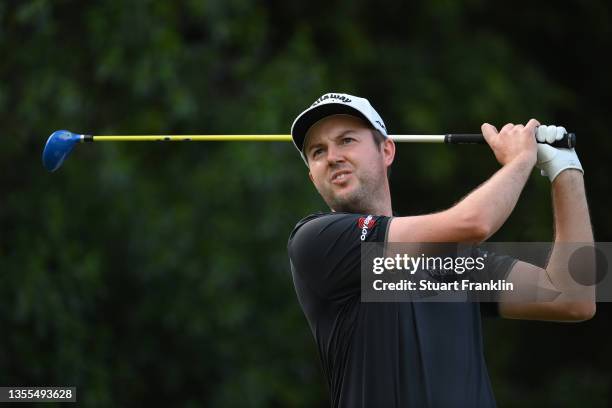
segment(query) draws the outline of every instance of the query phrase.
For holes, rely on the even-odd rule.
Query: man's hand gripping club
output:
[[[536,164],[537,154],[537,145],[535,136],[535,130],[540,124],[537,120],[531,119],[525,126],[509,123],[503,126],[499,133],[495,127],[487,123],[483,124],[481,128],[484,137],[487,142],[493,151],[498,162],[503,166],[508,164],[517,159],[530,163],[532,166]]]
[[[547,176],[551,182],[563,171],[569,169],[575,169],[584,173],[582,166],[574,149],[560,148],[553,147],[545,143],[553,143],[554,141],[562,139],[566,132],[565,127],[549,126],[542,125],[538,127],[536,134],[536,138],[539,143],[538,148],[537,161],[536,165],[541,171],[541,176]]]

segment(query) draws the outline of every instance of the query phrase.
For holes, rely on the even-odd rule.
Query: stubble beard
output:
[[[372,214],[376,213],[376,203],[382,198],[381,194],[383,190],[384,180],[379,175],[373,174],[366,174],[358,175],[354,173],[353,176],[355,177],[358,184],[354,189],[347,193],[341,195],[337,194],[331,189],[324,193],[320,192],[324,200],[329,207],[336,212],[340,212],[368,214]]]

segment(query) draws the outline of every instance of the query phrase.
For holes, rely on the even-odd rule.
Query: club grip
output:
[[[451,144],[486,144],[483,134],[446,134],[444,142]],[[561,148],[574,148],[576,145],[576,137],[575,133],[566,133],[563,138],[552,143],[551,146]]]

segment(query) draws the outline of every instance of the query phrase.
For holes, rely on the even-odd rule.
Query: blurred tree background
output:
[[[290,143],[182,144],[103,144],[79,146],[63,168],[51,175],[42,168],[40,156],[47,137],[56,128],[98,134],[288,133],[294,117],[320,95],[331,90],[367,96],[384,118],[391,133],[477,132],[481,123],[524,123],[532,116],[547,124],[560,124],[577,133],[597,241],[612,241],[609,186],[611,140],[608,129],[611,83],[605,57],[611,50],[610,4],[604,0],[553,2],[453,0],[422,2],[344,0],[302,2],[227,0],[99,2],[27,0],[0,2],[0,385],[77,385],[80,406],[324,407],[330,405],[312,336],[295,297],[286,252],[287,236],[300,217],[326,208],[309,181],[298,154]],[[501,407],[611,406],[612,358],[608,352],[610,306],[600,303],[595,319],[577,325],[496,320],[484,322],[486,354],[497,401]],[[392,177],[394,207],[401,215],[424,213],[448,207],[486,179],[499,167],[487,146],[459,147],[400,145]],[[493,241],[549,241],[553,234],[549,182],[534,172],[514,213]]]

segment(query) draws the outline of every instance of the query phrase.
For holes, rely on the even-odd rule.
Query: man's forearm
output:
[[[593,242],[593,236],[585,190],[583,175],[580,171],[574,170],[567,170],[558,175],[552,184],[552,197],[554,213],[555,231],[555,242]]]
[[[499,170],[488,180],[464,198],[456,207],[460,211],[474,212],[484,226],[485,225],[488,232],[487,238],[498,230],[508,218],[513,210],[524,187],[532,171],[534,163],[528,158],[515,160],[504,166]]]
[[[576,170],[566,170],[557,176],[552,185],[552,197],[554,213],[555,239],[555,245],[546,268],[548,275],[554,286],[563,292],[565,296],[584,305],[595,301],[595,293],[594,286],[584,286],[579,283],[595,282],[595,262],[594,251],[588,251],[576,252],[580,248],[593,245],[593,235],[584,185],[584,181],[582,173]],[[578,262],[572,262],[574,268],[580,266],[580,270],[569,271],[571,257],[582,255]],[[581,275],[580,282],[575,282],[577,274]]]

